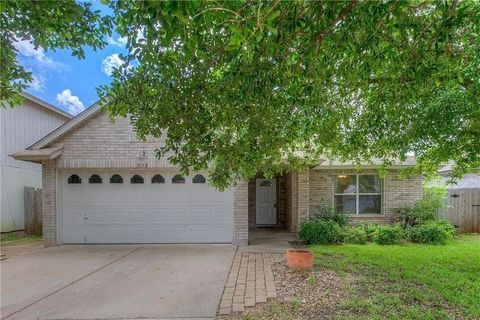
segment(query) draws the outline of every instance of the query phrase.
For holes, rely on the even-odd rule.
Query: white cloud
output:
[[[33,74],[32,76],[32,80],[30,83],[30,88],[31,88],[35,91],[39,92],[43,92],[43,90],[45,82],[45,78],[42,76]]]
[[[126,38],[128,37],[119,37],[116,39],[112,38],[114,37],[109,37],[108,39],[108,43],[114,45],[116,45],[120,47],[126,47],[128,39]]]
[[[102,71],[106,74],[110,76],[111,76],[114,70],[114,69],[118,68],[125,63],[125,61],[121,59],[118,53],[116,53],[106,57],[102,62]]]
[[[16,50],[22,55],[26,57],[33,58],[36,62],[41,64],[44,65],[51,65],[54,63],[53,60],[46,56],[46,55],[43,48],[41,47],[35,48],[35,46],[30,42],[26,40],[20,40],[13,43],[13,44]]]
[[[85,108],[85,107],[81,100],[76,96],[72,95],[72,93],[70,89],[66,89],[61,92],[62,93],[57,94],[56,99],[61,105],[67,107],[68,112],[74,115],[76,115],[86,109]]]

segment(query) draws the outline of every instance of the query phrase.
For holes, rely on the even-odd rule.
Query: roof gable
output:
[[[88,108],[67,122],[44,137],[31,146],[26,149],[35,150],[43,148],[51,144],[61,137],[74,129],[80,125],[85,121],[96,115],[96,114],[100,112],[101,106],[97,103]]]
[[[74,116],[62,110],[43,100],[39,98],[25,92],[21,93],[21,94],[25,99],[29,100],[46,109],[54,112],[68,119],[72,119]]]

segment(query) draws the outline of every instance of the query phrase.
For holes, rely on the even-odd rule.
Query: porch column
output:
[[[297,232],[297,225],[298,219],[297,206],[298,190],[297,179],[298,175],[297,172],[291,172],[288,177],[287,184],[288,196],[287,200],[288,208],[289,215],[287,221],[287,228],[291,233]]]
[[[298,201],[297,205],[298,219],[297,225],[298,227],[309,218],[310,212],[310,184],[309,169],[305,170],[307,171],[302,171],[298,172],[297,184],[298,192]]]
[[[238,245],[248,245],[248,182],[244,181],[239,181],[234,189],[233,218],[233,244]]]
[[[46,160],[42,162],[42,209],[43,231],[44,247],[57,246],[57,227],[56,204],[56,169],[55,160]]]

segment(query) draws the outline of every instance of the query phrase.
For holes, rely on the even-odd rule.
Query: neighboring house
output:
[[[24,230],[24,186],[40,188],[42,184],[41,173],[41,165],[13,159],[9,155],[32,144],[53,130],[71,119],[71,115],[55,107],[48,103],[24,92],[24,104],[13,108],[0,108],[0,218],[1,232]]]
[[[319,161],[319,165],[306,171],[285,173],[272,179],[264,179],[261,175],[249,182],[239,182],[231,189],[221,192],[209,186],[207,173],[197,172],[182,178],[178,168],[170,164],[167,158],[156,159],[155,150],[164,140],[151,138],[145,142],[137,140],[128,119],[119,118],[113,123],[99,110],[99,106],[93,106],[27,149],[16,153],[14,158],[43,163],[43,203],[44,239],[47,246],[71,243],[223,243],[248,244],[250,233],[260,226],[282,228],[295,233],[300,224],[316,212],[316,207],[322,199],[340,201],[346,209],[354,210],[352,216],[355,221],[389,222],[398,208],[413,203],[422,197],[421,178],[417,176],[406,179],[399,178],[398,169],[413,165],[411,161],[392,166],[387,177],[382,181],[378,176],[378,165],[366,166],[360,172],[352,165]]]
[[[463,175],[463,177],[453,183],[447,183],[450,179],[450,174],[452,170],[452,166],[453,165],[449,164],[439,169],[438,173],[439,175],[439,179],[435,179],[432,183],[432,185],[445,185],[447,189],[480,189],[480,170]]]

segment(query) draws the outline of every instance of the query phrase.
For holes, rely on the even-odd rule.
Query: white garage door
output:
[[[157,171],[148,172],[144,171],[110,171],[93,171],[86,172],[66,172],[60,175],[62,188],[60,221],[62,242],[66,244],[71,243],[231,243],[233,231],[233,196],[231,190],[220,192],[209,186],[205,181],[205,176],[200,174],[182,178],[179,174]]]

